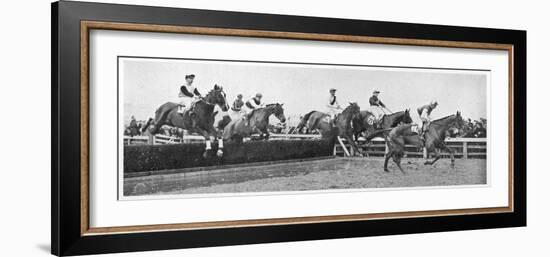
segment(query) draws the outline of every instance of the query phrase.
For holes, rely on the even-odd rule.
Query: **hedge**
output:
[[[168,145],[132,145],[124,147],[124,173],[161,170],[212,166],[217,165],[233,164],[298,159],[333,155],[333,143],[328,140],[314,139],[316,140],[284,140],[262,141],[250,141],[239,144],[226,144],[224,150],[224,155],[220,158],[216,157],[217,144],[212,144],[212,149],[206,159],[202,156],[205,148],[205,143],[174,144]]]

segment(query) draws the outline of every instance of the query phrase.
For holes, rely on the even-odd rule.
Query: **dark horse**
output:
[[[233,120],[223,128],[223,140],[231,140],[235,142],[242,142],[244,137],[247,137],[255,133],[259,133],[261,139],[267,140],[269,137],[268,127],[269,123],[269,118],[272,114],[283,123],[287,121],[284,114],[283,104],[276,103],[267,105],[263,108],[255,109],[244,119],[240,118]]]
[[[352,121],[358,114],[359,116],[360,109],[357,103],[350,103],[350,105],[343,110],[336,118],[334,122],[331,122],[329,114],[317,111],[312,111],[303,116],[297,128],[299,130],[305,128],[309,131],[318,130],[323,138],[329,138],[334,141],[338,137],[343,137],[349,142],[356,154],[362,156],[353,138],[353,130]]]
[[[425,140],[425,147],[428,153],[433,152],[435,153],[435,157],[433,161],[426,161],[425,164],[427,165],[431,165],[441,158],[439,152],[435,151],[436,148],[448,151],[451,157],[451,167],[454,167],[454,150],[445,145],[445,139],[447,130],[451,127],[455,125],[458,129],[462,129],[463,125],[463,120],[460,112],[458,110],[457,113],[452,115],[447,116],[430,122],[430,124],[424,136]]]
[[[384,115],[381,120],[376,125],[376,119],[374,115],[370,112],[365,110],[360,112],[358,116],[353,119],[353,133],[356,141],[365,131],[366,136],[374,132],[378,129],[383,129],[392,128],[396,126],[401,123],[407,124],[412,123],[412,117],[411,119],[409,108],[404,111],[397,112],[390,114]]]
[[[223,90],[223,87],[216,85],[214,87],[207,95],[196,102],[193,109],[193,113],[192,115],[188,109],[183,115],[177,112],[178,104],[172,102],[168,102],[162,105],[156,110],[154,120],[150,120],[143,129],[145,131],[148,127],[151,134],[156,134],[163,125],[167,125],[184,129],[193,132],[197,132],[205,138],[206,142],[206,147],[203,155],[206,159],[209,150],[211,150],[211,143],[217,138],[216,131],[213,125],[215,116],[214,108],[217,104],[224,112],[229,109],[226,99],[226,95]],[[223,141],[218,138],[218,149],[217,156],[223,156]]]
[[[367,141],[378,135],[384,134],[386,138],[386,143],[390,151],[386,154],[384,166],[384,170],[388,171],[387,166],[389,158],[393,158],[393,160],[401,171],[404,172],[400,164],[401,158],[403,157],[405,149],[405,145],[413,145],[426,148],[428,153],[435,152],[435,157],[433,161],[426,161],[424,165],[432,165],[441,158],[440,153],[434,150],[438,149],[449,151],[451,158],[451,167],[454,167],[454,151],[445,144],[446,131],[452,126],[457,126],[458,128],[462,128],[463,122],[460,112],[457,111],[457,113],[431,122],[424,136],[425,140],[422,140],[419,135],[411,130],[412,124],[401,125],[391,129],[379,130],[368,137]]]

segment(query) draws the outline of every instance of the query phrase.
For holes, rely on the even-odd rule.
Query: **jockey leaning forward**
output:
[[[245,106],[247,107],[244,112],[243,119],[247,121],[246,123],[247,127],[249,124],[248,122],[253,111],[254,110],[259,109],[264,107],[264,103],[262,101],[262,97],[263,97],[261,93],[257,93],[257,94],[246,101]]]
[[[335,94],[336,93],[336,89],[334,88],[329,89],[329,91],[330,94],[326,105],[327,109],[327,115],[328,113],[333,122],[338,114],[342,109],[340,105],[337,100],[337,98]]]
[[[374,90],[372,95],[369,99],[370,108],[369,110],[375,117],[377,122],[376,123],[380,122],[380,121],[382,117],[385,113],[386,106],[385,105],[379,98],[380,91],[376,90]]]
[[[436,108],[438,104],[437,101],[431,101],[430,103],[417,108],[417,111],[422,121],[422,128],[420,134],[420,136],[423,140],[425,132],[428,130],[431,120],[430,116],[432,111]]]
[[[197,88],[193,84],[195,76],[194,74],[190,74],[185,76],[185,80],[186,80],[185,84],[181,86],[178,95],[179,104],[178,107],[178,113],[183,115],[185,111],[192,109],[196,101],[200,99],[201,95]]]

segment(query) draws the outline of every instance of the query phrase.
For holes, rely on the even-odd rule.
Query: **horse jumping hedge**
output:
[[[124,147],[124,173],[187,168],[244,163],[273,161],[308,158],[333,155],[333,143],[328,140],[316,139],[314,140],[284,140],[262,141],[250,141],[238,144],[233,144],[227,143],[224,148],[224,155],[220,158],[216,156],[217,144],[212,144],[212,150],[207,158],[203,157],[205,143],[174,144],[170,145],[132,145]]]

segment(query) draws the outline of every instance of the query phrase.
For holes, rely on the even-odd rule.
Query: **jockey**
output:
[[[430,116],[432,111],[437,107],[438,103],[434,100],[429,103],[418,108],[417,107],[417,111],[422,121],[422,127],[420,135],[421,138],[424,138],[424,133],[427,131],[430,124],[431,118]]]
[[[238,94],[236,99],[235,100],[232,105],[231,110],[237,113],[241,113],[242,112],[242,108],[244,104],[243,99],[242,101],[243,96],[242,94]]]
[[[383,108],[386,108],[385,104],[381,102],[379,98],[378,97],[380,93],[381,92],[377,90],[373,90],[373,94],[369,99],[370,108],[370,112],[375,116],[377,121],[380,121],[385,112]]]
[[[179,102],[178,109],[178,113],[183,114],[187,110],[191,110],[195,103],[197,99],[198,99],[202,96],[201,95],[197,88],[193,85],[193,83],[195,76],[194,74],[190,74],[185,76],[186,83],[180,87],[180,90],[178,94]]]
[[[335,88],[331,88],[329,91],[330,94],[326,105],[327,109],[327,113],[330,116],[331,120],[335,120],[335,119],[337,115],[342,109],[337,100],[337,98],[335,94],[336,93],[336,89]]]
[[[261,93],[257,93],[255,96],[246,101],[245,106],[247,107],[244,113],[247,115],[243,115],[243,119],[244,119],[248,121],[250,117],[249,117],[252,113],[253,110],[262,108],[264,107],[264,103],[261,101],[263,96],[262,95]],[[248,124],[249,123],[245,124],[248,125]]]

